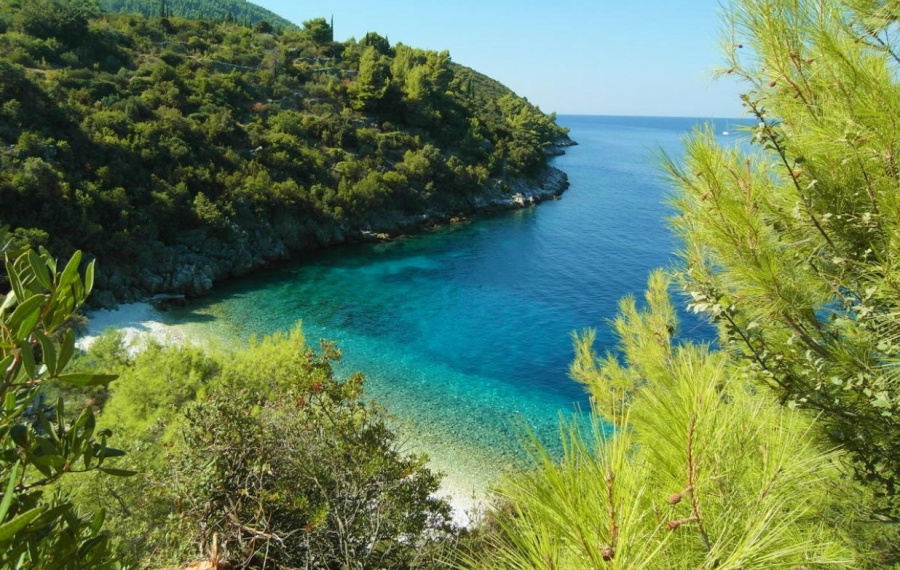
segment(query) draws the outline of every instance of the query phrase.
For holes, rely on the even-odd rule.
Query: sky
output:
[[[741,117],[740,85],[728,80],[713,81],[712,70],[723,63],[720,41],[720,0],[491,0],[253,0],[258,4],[297,24],[316,17],[333,18],[336,41],[362,37],[371,30],[391,40],[421,49],[449,50],[452,60],[495,78],[545,111],[561,114],[714,117]]]

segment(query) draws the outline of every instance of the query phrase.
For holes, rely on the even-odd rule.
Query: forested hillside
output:
[[[266,23],[251,27],[227,22],[98,13],[89,3],[3,0],[0,24],[0,178],[1,224],[10,225],[18,244],[45,245],[63,254],[78,248],[101,261],[96,298],[109,304],[111,291],[122,301],[160,292],[203,293],[218,279],[239,274],[295,251],[419,227],[494,203],[512,203],[511,195],[529,188],[546,196],[563,190],[564,176],[546,169],[546,147],[567,137],[550,116],[481,75],[451,63],[450,55],[394,45],[373,32],[359,41],[333,42],[331,26],[322,18],[306,22],[302,30],[273,31]]]
[[[206,20],[254,25],[260,22],[266,22],[275,29],[296,28],[289,21],[266,9],[244,0],[100,0],[99,5],[102,11],[136,14]]]

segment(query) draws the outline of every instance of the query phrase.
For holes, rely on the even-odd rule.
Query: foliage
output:
[[[115,344],[122,338],[110,337],[90,353],[90,366],[109,367],[118,361],[121,373],[100,416],[100,425],[118,425],[135,447],[128,455],[144,475],[125,481],[91,481],[76,490],[84,500],[102,500],[109,512],[109,526],[123,555],[136,565],[153,567],[182,563],[198,551],[234,567],[315,568],[433,568],[441,550],[453,544],[455,532],[450,523],[448,504],[431,496],[438,491],[438,477],[424,467],[424,458],[403,453],[381,410],[362,400],[362,376],[357,374],[342,382],[336,378],[331,364],[341,355],[327,342],[318,354],[310,349],[299,330],[253,343],[248,350],[225,354],[210,354],[191,347],[163,347],[152,344],[123,361],[123,351]]]
[[[131,475],[128,471],[111,467],[106,460],[123,453],[107,446],[110,429],[98,429],[92,408],[86,406],[76,418],[67,419],[62,399],[52,406],[44,403],[41,388],[51,381],[73,386],[89,386],[109,383],[115,376],[65,371],[75,351],[73,330],[66,325],[93,287],[93,262],[80,274],[81,252],[76,252],[63,268],[43,249],[38,253],[30,249],[12,251],[4,229],[0,234],[0,251],[4,254],[10,290],[5,293],[0,315],[0,435],[0,568],[109,568],[113,564],[107,536],[101,531],[105,515],[101,509],[93,515],[75,507],[69,496],[54,487],[58,481],[73,474],[93,471],[114,475]]]
[[[322,45],[333,41],[333,30],[330,24],[323,18],[315,18],[310,20],[303,22],[303,29],[314,43]]]
[[[615,326],[622,343],[624,365],[612,354],[601,360],[592,351],[593,331],[577,339],[572,375],[589,388],[596,413],[586,425],[574,424],[563,429],[564,453],[559,463],[535,443],[536,472],[510,478],[499,490],[508,505],[493,517],[497,531],[487,550],[471,562],[477,568],[686,568],[856,567],[852,552],[842,545],[841,535],[829,523],[829,510],[852,490],[840,482],[834,463],[835,454],[820,452],[809,421],[802,412],[786,409],[764,393],[758,393],[725,353],[690,344],[672,345],[676,324],[675,313],[667,295],[668,280],[657,272],[650,280],[646,309],[638,310],[633,299],[623,300]]]
[[[55,38],[67,45],[76,46],[87,34],[89,18],[96,15],[97,5],[89,0],[34,0],[25,3],[18,14],[19,24],[25,32],[33,36],[43,39]]]
[[[492,178],[536,175],[547,163],[542,149],[566,134],[552,119],[497,84],[483,90],[484,77],[451,62],[449,54],[391,45],[375,34],[343,43],[331,42],[331,26],[321,18],[308,21],[305,28],[268,33],[264,26],[249,27],[216,21],[106,14],[88,20],[76,47],[37,31],[23,21],[32,3],[0,0],[0,11],[14,15],[11,29],[0,35],[0,218],[18,232],[44,232],[49,248],[66,253],[80,248],[103,262],[97,286],[135,297],[160,292],[199,293],[191,280],[153,278],[150,274],[198,264],[197,256],[224,258],[205,272],[216,280],[297,250],[342,241],[365,230],[394,231],[420,220],[422,212],[469,212]],[[429,148],[426,176],[409,179],[398,168],[408,153],[419,153]],[[173,13],[181,3],[167,2]]]
[[[627,299],[615,324],[625,362],[613,355],[599,360],[591,349],[592,332],[578,339],[572,375],[590,388],[595,413],[592,431],[573,426],[564,433],[565,453],[559,465],[537,449],[538,472],[509,481],[502,489],[510,504],[496,517],[491,564],[496,567],[761,568],[782,565],[807,568],[827,564],[879,569],[897,563],[900,467],[897,291],[898,219],[895,110],[898,104],[897,20],[891,3],[855,0],[822,3],[787,0],[741,0],[728,11],[726,74],[740,75],[751,87],[742,100],[759,125],[749,130],[759,148],[747,154],[738,147],[720,148],[710,130],[699,130],[687,142],[684,163],[666,162],[676,188],[674,227],[683,239],[685,266],[677,275],[691,298],[690,308],[718,323],[721,349],[671,344],[676,325],[662,276],[652,277],[644,312]],[[611,423],[613,435],[606,434],[596,416]],[[849,465],[859,484],[846,477]],[[837,454],[820,451],[837,445]]]
[[[819,413],[824,434],[848,452],[852,469],[881,503],[873,516],[882,520],[900,520],[900,380],[897,355],[900,326],[898,307],[900,205],[898,191],[896,110],[900,104],[897,82],[896,20],[891,3],[857,0],[824,3],[744,0],[731,15],[732,29],[725,41],[729,73],[741,77],[750,88],[743,102],[759,123],[751,132],[760,149],[750,155],[717,146],[709,132],[697,132],[688,143],[684,166],[668,165],[678,191],[675,227],[685,242],[683,284],[693,298],[692,310],[707,315],[719,325],[721,345],[741,364],[744,373],[772,389],[783,403]]]
[[[158,16],[161,12],[161,5],[165,7],[166,16],[171,17],[206,20],[224,22],[230,17],[230,21],[245,25],[268,24],[276,30],[293,29],[297,28],[291,22],[266,9],[245,0],[100,0],[99,5],[106,12],[141,14],[149,16]]]

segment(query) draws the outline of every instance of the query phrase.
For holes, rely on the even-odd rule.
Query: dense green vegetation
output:
[[[447,505],[430,497],[438,483],[419,458],[403,454],[379,410],[361,399],[362,378],[334,378],[335,346],[311,350],[300,332],[255,343],[247,352],[219,355],[188,347],[149,346],[133,355],[111,334],[75,363],[69,321],[93,286],[93,265],[79,273],[80,252],[61,270],[46,250],[12,250],[3,238],[8,286],[0,311],[0,561],[8,567],[104,566],[115,554],[140,567],[182,563],[197,555],[235,567],[437,568],[466,562],[471,568],[880,568],[900,565],[898,318],[898,171],[896,167],[896,15],[880,0],[803,3],[790,0],[740,0],[729,14],[728,72],[749,82],[744,104],[755,119],[753,155],[717,146],[713,133],[698,130],[688,141],[684,164],[666,164],[676,189],[674,226],[683,239],[683,268],[651,276],[644,306],[626,298],[614,325],[621,342],[618,354],[596,355],[590,330],[578,337],[571,375],[591,392],[590,420],[565,427],[563,461],[555,461],[534,442],[535,472],[509,476],[498,488],[498,507],[479,528],[462,537],[449,523]],[[331,43],[324,19],[278,36],[240,26],[120,16],[96,19],[89,4],[38,0],[40,10],[8,3],[0,42],[11,56],[0,64],[4,146],[0,197],[18,221],[15,242],[135,250],[137,242],[190,248],[185,236],[201,236],[204,244],[241,244],[251,229],[266,239],[354,223],[376,228],[388,211],[404,215],[472,200],[489,177],[535,175],[544,165],[542,147],[562,134],[548,118],[471,71],[451,65],[447,55],[390,45],[376,34],[344,45]],[[694,311],[708,315],[721,331],[717,348],[681,342],[669,291],[674,281],[685,288]],[[111,426],[127,456],[107,445]],[[22,109],[24,100],[42,110],[41,119]],[[41,402],[53,392],[64,395],[55,406]]]
[[[397,437],[385,426],[383,411],[362,400],[363,377],[358,374],[342,381],[334,377],[331,363],[341,355],[335,347],[324,342],[318,352],[312,350],[299,330],[263,340],[244,351],[231,354],[212,354],[191,346],[163,347],[152,343],[131,357],[117,335],[102,336],[78,364],[81,369],[115,371],[119,376],[109,389],[80,394],[103,408],[97,425],[114,429],[130,466],[142,474],[118,481],[102,476],[68,486],[76,497],[105,508],[107,526],[122,559],[139,567],[176,566],[201,554],[243,567],[398,568],[434,567],[441,551],[453,543],[456,532],[451,523],[449,504],[431,496],[438,491],[438,478],[424,467],[425,458],[402,453]]]
[[[626,299],[616,322],[622,355],[597,356],[592,350],[593,332],[578,337],[572,375],[591,390],[594,415],[613,424],[615,433],[570,431],[562,464],[554,464],[537,448],[538,473],[510,479],[500,491],[509,503],[496,515],[486,550],[474,556],[473,568],[809,568],[820,567],[885,568],[900,565],[900,425],[898,270],[900,209],[897,167],[897,16],[894,4],[870,0],[799,2],[788,0],[740,0],[729,13],[725,73],[742,77],[749,87],[743,103],[759,124],[750,130],[758,147],[750,154],[719,146],[710,130],[699,130],[687,142],[684,162],[666,164],[676,190],[674,226],[682,238],[684,266],[672,273],[691,298],[690,310],[707,315],[719,328],[719,348],[672,342],[678,326],[668,298],[666,278],[659,273],[650,280],[645,310]]]
[[[272,29],[279,30],[296,27],[287,20],[268,10],[245,0],[99,0],[100,9],[107,12],[116,12],[147,15],[152,17],[159,16],[237,23],[252,26],[257,25],[264,26],[268,24]]]
[[[788,409],[747,382],[740,368],[729,363],[727,354],[701,346],[672,344],[677,327],[676,313],[667,295],[669,280],[659,271],[650,280],[645,309],[639,311],[633,298],[624,300],[615,327],[622,342],[624,366],[612,354],[601,360],[592,352],[593,333],[579,340],[572,375],[589,388],[594,404],[593,430],[568,428],[561,463],[536,448],[538,471],[510,479],[500,491],[511,503],[495,517],[496,533],[487,540],[488,548],[477,556],[472,568],[655,568],[661,569],[809,567],[856,567],[852,549],[843,543],[833,510],[852,508],[858,493],[840,480],[836,453],[823,451],[813,436],[812,420],[803,412]],[[843,497],[830,496],[840,490]]]
[[[332,43],[330,25],[322,18],[306,22],[303,28],[273,33],[264,26],[129,15],[102,15],[88,2],[3,0],[0,4],[0,197],[0,224],[10,225],[19,244],[47,245],[57,253],[81,249],[102,262],[97,287],[129,299],[161,291],[202,293],[218,278],[242,273],[291,252],[357,238],[365,232],[398,232],[473,209],[520,178],[535,179],[546,167],[545,147],[566,135],[551,117],[475,72],[452,64],[448,53],[429,52],[389,43],[374,32],[357,42]]]
[[[80,509],[66,493],[58,492],[61,480],[76,473],[102,472],[108,475],[131,475],[117,467],[115,459],[123,453],[107,445],[110,430],[98,429],[93,409],[87,406],[68,418],[62,400],[55,405],[45,404],[46,384],[55,382],[68,386],[86,387],[108,383],[116,377],[105,374],[73,373],[67,370],[75,351],[75,336],[69,321],[91,291],[94,273],[93,264],[89,264],[83,274],[79,270],[81,254],[77,253],[62,267],[45,251],[11,251],[7,232],[0,230],[0,253],[4,258],[9,287],[0,308],[0,482],[0,568],[40,568],[83,563],[85,567],[102,568],[114,558],[107,534],[102,532],[103,514],[88,502]]]
[[[388,568],[434,568],[457,537],[446,502],[434,497],[439,479],[424,467],[425,458],[405,454],[384,422],[384,412],[361,399],[363,378],[359,373],[343,381],[334,377],[331,364],[341,353],[325,342],[318,353],[310,349],[300,331],[263,340],[240,354],[212,355],[190,346],[165,348],[151,343],[132,356],[119,335],[102,336],[87,355],[76,358],[71,318],[93,288],[93,264],[80,274],[80,251],[62,268],[46,251],[12,250],[4,231],[0,245],[11,287],[0,306],[0,480],[0,568],[111,568],[120,563],[130,567],[176,566],[200,555],[239,567]],[[123,451],[106,445],[113,432]],[[46,403],[53,393],[60,395],[55,404]]]

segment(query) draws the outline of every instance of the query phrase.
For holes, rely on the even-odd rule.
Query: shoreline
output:
[[[76,338],[76,348],[86,351],[99,336],[109,329],[119,330],[123,333],[125,342],[131,355],[140,350],[141,342],[148,339],[164,345],[192,342],[187,334],[179,329],[178,325],[166,323],[162,313],[149,302],[141,302],[120,304],[117,308],[90,310],[85,313],[89,321],[85,331]],[[487,488],[479,489],[476,482],[463,480],[462,474],[454,475],[447,469],[448,465],[429,461],[428,467],[436,472],[443,472],[440,489],[435,496],[446,499],[451,506],[453,523],[465,528],[477,521],[487,506]],[[416,449],[418,443],[407,434],[402,434],[413,449],[406,449],[407,452],[421,453],[427,450]]]
[[[178,331],[175,327],[164,322],[162,314],[149,302],[119,304],[115,309],[92,309],[84,312],[89,321],[84,331],[76,340],[76,347],[82,350],[87,350],[99,336],[109,329],[120,330],[123,334],[125,343],[131,349],[137,349],[142,339],[149,338],[163,344],[171,344],[187,341],[186,336]]]
[[[454,215],[444,212],[430,212],[397,220],[395,230],[388,233],[361,229],[352,234],[348,233],[339,241],[320,245],[318,249],[362,242],[383,242],[435,230],[450,224],[468,220],[480,214],[529,208],[545,201],[558,199],[569,187],[568,175],[563,171],[549,164],[538,178],[533,180],[522,179],[498,181],[484,194],[473,201],[471,211]],[[191,337],[176,325],[165,322],[163,313],[152,304],[151,296],[162,294],[185,295],[184,290],[157,290],[124,303],[118,303],[116,298],[109,294],[113,302],[100,302],[103,307],[87,311],[88,325],[75,344],[79,349],[86,350],[100,334],[109,329],[121,330],[131,355],[139,350],[142,339],[151,339],[164,345],[191,342]],[[489,507],[489,485],[484,481],[468,478],[445,460],[430,460],[427,466],[434,471],[443,473],[437,496],[450,503],[453,523],[461,527],[468,527],[477,522]],[[203,273],[204,290],[193,296],[202,296],[211,291],[215,283],[238,278],[245,274],[229,273],[223,276],[213,276],[207,267]],[[303,253],[303,249],[286,252],[271,260],[263,260],[245,273],[282,261],[288,261]],[[570,142],[557,145],[554,156],[565,152],[561,147],[573,146],[578,143]],[[423,446],[408,434],[402,433],[413,448]],[[412,449],[416,453],[428,452],[424,449]],[[202,340],[195,343],[208,348]],[[196,260],[191,266],[197,268]]]
[[[351,228],[343,224],[305,228],[307,233],[294,235],[291,239],[274,233],[272,227],[249,242],[247,235],[235,242],[203,235],[193,242],[187,237],[183,243],[167,245],[157,242],[148,243],[148,254],[154,261],[123,267],[111,262],[98,271],[95,291],[90,301],[92,309],[114,309],[119,305],[145,302],[155,295],[182,295],[189,298],[205,296],[214,288],[215,283],[242,277],[275,264],[300,258],[304,253],[353,243],[382,242],[410,235],[416,235],[469,219],[479,214],[529,208],[545,201],[558,199],[569,187],[568,174],[549,164],[536,178],[495,179],[480,195],[458,209],[437,211],[432,210],[415,215],[400,215],[396,212],[387,212],[360,228]],[[557,147],[570,146],[576,143],[567,143]]]

